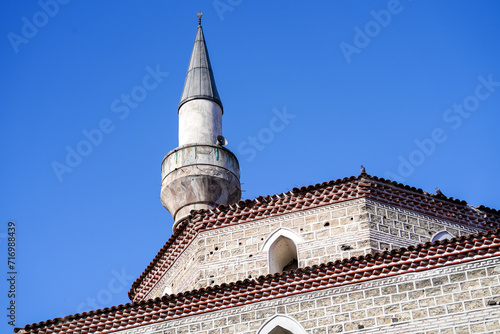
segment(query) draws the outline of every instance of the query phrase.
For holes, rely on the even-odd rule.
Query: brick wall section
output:
[[[455,236],[471,234],[479,229],[429,217],[368,199],[363,198],[341,202],[336,204],[270,218],[262,219],[231,226],[217,228],[199,233],[195,239],[147,296],[146,299],[161,296],[166,285],[171,286],[174,293],[227,283],[268,274],[268,253],[261,250],[266,239],[277,229],[284,228],[291,230],[303,238],[304,242],[298,245],[299,267],[305,267],[342,259],[426,242],[437,232],[445,230]]]
[[[428,334],[451,333],[500,333],[500,305],[489,306],[488,301],[500,301],[500,259],[498,258],[482,260],[388,278],[383,278],[357,284],[289,297],[279,298],[269,301],[165,322],[132,330],[120,332],[124,334],[148,333],[153,334],[178,334],[191,333],[210,334],[239,333],[243,334],[256,333],[266,320],[277,314],[283,314],[295,318],[310,334],[345,333],[423,333]]]

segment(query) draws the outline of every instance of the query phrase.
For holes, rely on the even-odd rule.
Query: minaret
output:
[[[178,109],[179,125],[179,147],[169,152],[165,157],[162,164],[161,202],[174,218],[174,231],[180,221],[187,217],[191,210],[210,209],[222,204],[233,204],[240,200],[241,194],[241,187],[239,179],[239,164],[234,153],[222,146],[228,144],[222,135],[222,121],[223,107],[215,83],[201,24],[201,12],[198,12],[198,28],[181,99]]]

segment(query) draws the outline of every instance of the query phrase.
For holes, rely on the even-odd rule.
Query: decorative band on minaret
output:
[[[235,155],[229,150],[222,146],[227,143],[222,134],[222,121],[223,107],[216,86],[201,24],[202,12],[197,12],[199,24],[180,103],[178,108],[179,126],[179,146],[167,154],[163,160],[162,167],[161,201],[164,206],[172,215],[174,219],[174,232],[179,222],[188,216],[191,210],[210,209],[222,204],[233,204],[240,200],[241,192],[239,164]]]

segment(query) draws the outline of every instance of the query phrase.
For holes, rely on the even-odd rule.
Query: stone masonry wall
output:
[[[284,215],[201,232],[184,252],[151,292],[146,299],[161,296],[165,285],[171,286],[174,293],[226,282],[235,282],[246,278],[269,274],[267,252],[261,251],[265,241],[272,233],[280,228],[284,228],[292,231],[301,237],[304,241],[297,245],[299,267],[304,267],[336,260],[342,258],[362,255],[372,252],[369,244],[368,215],[360,213],[365,204],[365,199],[357,199],[322,207]],[[343,250],[342,245],[348,245],[350,249]]]
[[[426,242],[436,233],[445,230],[455,236],[474,233],[475,229],[422,215],[366,199],[356,199],[322,207],[201,232],[173,265],[147,297],[152,298],[162,295],[165,286],[170,286],[175,293],[216,284],[234,282],[248,278],[269,274],[268,253],[262,250],[263,244],[272,233],[280,228],[291,230],[304,240],[297,245],[299,267],[304,267],[400,247]]]
[[[466,226],[420,214],[388,205],[382,204],[368,199],[365,208],[367,214],[369,214],[370,228],[370,243],[373,249],[377,251],[381,251],[413,245],[430,241],[432,236],[441,231],[446,231],[455,237],[484,231],[476,228]]]
[[[178,334],[191,333],[210,334],[239,333],[243,334],[256,333],[266,321],[275,315],[280,314],[291,317],[300,323],[307,333],[316,334],[339,333],[423,333],[427,334],[500,333],[500,305],[488,305],[490,301],[500,302],[500,257],[485,259],[386,278],[376,279],[354,284],[295,295],[183,318],[170,320],[121,332],[125,334]]]

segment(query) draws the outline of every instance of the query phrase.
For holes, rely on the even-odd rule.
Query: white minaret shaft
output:
[[[174,231],[180,222],[188,216],[191,210],[210,209],[222,204],[232,204],[240,200],[241,192],[241,187],[239,179],[239,164],[234,154],[219,143],[218,136],[222,136],[222,121],[223,107],[216,86],[201,25],[201,13],[199,13],[200,20],[181,99],[178,110],[179,122],[179,147],[166,154],[162,164],[162,177],[161,200],[166,209],[171,213],[174,219]]]
[[[217,137],[222,135],[222,109],[218,104],[210,100],[196,99],[184,103],[179,109],[179,146],[194,144],[209,144],[213,145],[217,143]]]

